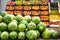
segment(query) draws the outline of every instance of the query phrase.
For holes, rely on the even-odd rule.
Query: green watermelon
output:
[[[23,16],[18,14],[16,17],[16,20],[20,22],[21,21],[23,20]]]
[[[0,15],[3,17],[8,13],[4,11],[1,11]]]
[[[19,23],[15,20],[11,21],[14,22],[18,24]]]
[[[15,19],[16,21],[16,17],[13,15],[11,15],[14,21]]]
[[[9,33],[7,32],[2,32],[1,35],[1,39],[3,40],[7,40],[9,37]]]
[[[31,16],[27,15],[24,17],[24,21],[25,20],[29,23],[31,20]]]
[[[25,32],[29,31],[28,30],[28,28],[26,28]]]
[[[17,32],[14,31],[10,32],[9,36],[10,34],[10,39],[16,39],[17,37]]]
[[[38,38],[40,37],[40,33],[37,29],[36,31],[37,35],[37,39]]]
[[[17,28],[17,23],[16,22],[12,22],[8,24],[8,30],[11,31],[15,31]]]
[[[58,34],[55,30],[51,30],[51,38],[55,39],[58,38]]]
[[[4,16],[4,22],[9,23],[13,20],[13,17],[12,16],[7,14],[7,15]]]
[[[33,19],[32,17],[32,22],[36,23],[34,24],[39,24],[40,22],[40,18],[38,17],[34,17]]]
[[[24,32],[26,29],[26,28],[25,24],[20,24],[18,25],[18,29],[20,32]]]
[[[37,34],[35,30],[29,30],[28,32],[27,30],[26,36],[28,40],[36,40],[37,38]]]
[[[3,18],[4,17],[0,16],[0,22],[2,22]]]
[[[51,34],[50,30],[46,29],[42,34],[42,37],[45,39],[50,38]]]
[[[22,24],[23,24],[27,25],[27,21],[23,20],[19,23]]]
[[[0,30],[0,37],[1,39],[1,34],[2,32]]]
[[[18,35],[18,39],[23,40],[25,39],[25,33],[23,32],[19,32]]]
[[[44,32],[46,29],[46,25],[44,23],[40,22],[37,26],[37,28],[40,32]]]
[[[36,28],[36,24],[32,22],[31,22],[27,24],[27,28],[30,30],[35,30]]]
[[[0,22],[0,31],[6,31],[7,29],[7,24],[2,22],[1,24]]]

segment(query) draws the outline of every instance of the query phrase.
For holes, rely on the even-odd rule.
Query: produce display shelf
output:
[[[6,11],[13,11],[13,14],[15,9],[15,11],[22,11],[22,15],[25,16],[26,15],[30,15],[31,17],[36,16],[40,16],[38,17],[43,16],[48,16],[49,18],[49,13],[49,9],[45,10],[41,10],[40,7],[41,6],[48,6],[48,4],[36,4],[24,5],[26,4],[19,5],[13,4],[15,5],[11,5],[14,6],[14,10],[11,10],[6,9]],[[20,10],[16,10],[15,7],[17,6],[22,6],[23,8]],[[25,10],[24,11],[24,6],[28,6],[31,7],[30,10]],[[41,12],[43,11],[47,11],[48,13],[47,15],[42,15]],[[38,6],[39,7],[38,10],[32,9],[33,6]],[[46,22],[47,21],[49,24],[49,21],[46,20],[40,20]],[[30,13],[31,12],[31,14],[24,14],[24,12]],[[40,12],[36,14],[32,13],[33,12]],[[8,4],[5,6],[10,6]],[[14,0],[13,2],[15,2]],[[14,15],[15,15],[16,14],[14,14]],[[49,19],[48,18],[48,20],[49,20]]]
[[[59,10],[59,4],[57,3],[50,3],[50,27],[55,27],[55,28],[59,27],[59,21],[56,20],[60,20],[59,15],[60,15]],[[53,18],[55,19],[52,19]],[[53,21],[52,22],[52,20],[53,20]],[[55,23],[55,24],[54,25],[54,23]]]
[[[22,3],[21,5],[17,5],[17,4],[11,5],[11,6],[14,6],[14,10],[8,10],[8,9],[6,9],[6,11],[13,11],[13,13],[12,14],[17,15],[17,13],[20,13],[21,15],[26,16],[26,15],[30,15],[31,17],[34,17],[34,16],[40,17],[40,18],[42,22],[45,22],[45,24],[48,22],[48,25],[50,27],[50,21],[52,20],[50,19],[50,15],[59,15],[59,10],[58,10],[58,3],[51,3],[49,4],[48,2],[47,4],[32,4],[32,3],[28,5],[23,4],[23,2]],[[47,10],[43,10],[41,9],[41,6],[47,6],[48,9]],[[36,9],[33,9],[34,6],[37,6],[39,8],[36,10]],[[56,11],[57,10],[58,12],[55,13],[55,14],[52,12],[54,10]],[[19,9],[18,6],[20,6],[20,8],[22,8],[22,9]],[[8,3],[6,6],[10,6]],[[43,12],[45,13],[46,12],[47,14],[43,14]],[[12,1],[15,2],[16,0]],[[48,20],[45,19],[46,17]],[[24,10],[24,7],[26,7]],[[17,7],[18,9],[15,8]],[[43,9],[44,7],[42,7]],[[41,19],[41,17],[43,18]],[[29,7],[29,9],[28,8]],[[19,12],[19,11],[21,11]],[[16,12],[18,12],[16,13]],[[23,0],[22,0],[23,1]],[[7,8],[7,7],[6,7]],[[27,8],[27,9],[26,8]],[[49,12],[50,11],[50,12]],[[52,13],[51,12],[52,12]],[[15,13],[16,13],[16,14]],[[43,19],[44,18],[44,19]],[[43,20],[42,19],[43,19]],[[48,21],[49,20],[49,21]]]

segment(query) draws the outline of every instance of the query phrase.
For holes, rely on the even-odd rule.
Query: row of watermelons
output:
[[[53,30],[48,30],[45,25],[46,24],[42,23],[39,17],[36,17],[32,18],[28,15],[23,17],[22,15],[18,15],[16,16],[7,14],[6,12],[0,12],[0,38],[3,40],[8,40],[9,38],[12,39],[16,39],[17,38],[21,40],[25,40],[25,38],[29,40],[36,40],[36,39],[41,37],[45,39],[50,38],[54,38],[54,39],[58,37],[58,35],[57,31]]]

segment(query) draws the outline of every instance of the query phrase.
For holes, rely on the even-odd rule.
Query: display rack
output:
[[[58,6],[58,3],[50,3],[50,23],[51,25],[50,25],[50,27],[59,27],[59,21],[60,19],[59,16],[60,16],[59,14],[59,6]],[[51,24],[52,23],[52,24]]]
[[[19,12],[21,15],[25,16],[25,15],[30,15],[31,17],[37,16],[40,17],[41,21],[44,22],[47,25],[47,27],[49,27],[49,8],[48,7],[49,7],[47,2],[47,4],[30,4],[30,5],[26,5],[22,2],[23,4],[19,5],[14,4],[14,5],[10,5],[15,8],[12,8],[13,10],[9,10],[8,7],[6,7],[6,10],[10,14],[10,13],[15,15],[19,14],[15,12]],[[42,7],[47,7],[45,8],[46,10],[43,10],[41,9]],[[17,6],[20,6],[20,9],[19,8],[17,8]],[[7,6],[11,6],[7,4]],[[14,3],[15,1],[13,0]],[[46,19],[44,19],[45,17]],[[9,11],[11,11],[9,12]],[[22,8],[22,9],[21,8]],[[38,9],[37,9],[38,8]],[[47,9],[46,8],[47,8]],[[19,9],[19,10],[18,10]],[[36,9],[37,9],[37,10]],[[46,13],[45,12],[46,12]],[[14,13],[15,13],[15,14]],[[44,13],[45,13],[45,14]],[[44,15],[43,14],[44,14]]]
[[[31,4],[28,5],[28,4],[24,4],[25,0],[22,0],[22,4],[19,4],[19,5],[16,4],[15,3],[16,0],[9,1],[12,3],[12,5],[11,4],[9,4],[9,2],[7,3],[7,5],[6,5],[6,10],[9,14],[14,14],[14,15],[20,14],[24,16],[26,15],[30,15],[33,18],[33,17],[37,16],[37,17],[40,17],[40,18],[42,22],[45,23],[47,27],[59,27],[59,18],[55,18],[55,15],[56,17],[59,17],[60,15],[59,15],[59,9],[58,9],[59,6],[58,5],[59,5],[59,3],[49,3],[49,2],[45,2],[45,4],[44,3],[40,3],[39,2],[37,4],[32,4],[31,0],[30,0]],[[55,11],[53,12],[53,11]],[[57,12],[56,12],[57,11]],[[55,13],[54,12],[55,12]],[[59,16],[58,15],[59,15]],[[51,24],[52,23],[52,24]]]

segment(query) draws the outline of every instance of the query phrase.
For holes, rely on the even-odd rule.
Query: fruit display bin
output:
[[[38,1],[37,4],[34,4],[30,1],[30,4],[24,4],[25,1],[26,0],[22,1],[22,3],[20,4],[19,3],[17,5],[16,0],[10,1],[7,3],[6,10],[9,14],[14,14],[14,15],[17,15],[20,14],[22,15],[25,16],[25,15],[30,15],[32,18],[34,17],[37,16],[37,17],[40,17],[41,21],[45,23],[47,27],[50,27],[51,26],[51,27],[55,27],[55,26],[54,26],[55,24],[54,25],[50,25],[51,22],[50,21],[52,21],[52,20],[58,20],[58,22],[59,22],[59,20],[60,18],[58,18],[59,17],[58,15],[59,15],[59,11],[58,8],[59,6],[58,6],[58,3],[48,3],[47,2],[44,4],[44,3],[41,3],[41,2],[39,3]],[[56,27],[59,27],[59,23],[58,23],[58,26],[56,26]],[[55,19],[54,17],[56,17]],[[54,15],[57,15],[57,16]],[[12,3],[10,4],[10,3]],[[51,20],[51,19],[53,19]],[[49,10],[50,10],[50,11]],[[58,17],[57,16],[58,16]]]
[[[60,19],[59,16],[60,18],[59,7],[59,3],[50,3],[50,26],[53,27],[59,27],[59,23]],[[51,23],[52,23],[52,24],[51,25]]]

